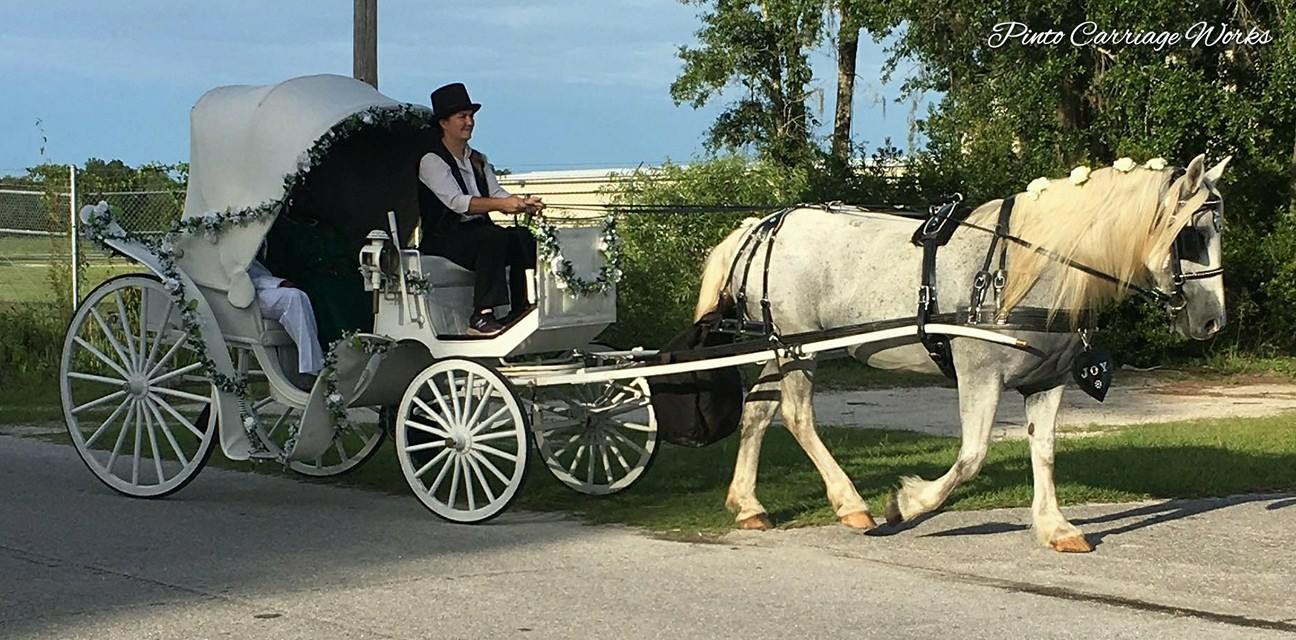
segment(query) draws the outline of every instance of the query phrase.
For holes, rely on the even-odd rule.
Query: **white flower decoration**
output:
[[[246,416],[243,420],[244,427],[249,429],[256,426],[256,418],[253,416]]]
[[[1128,172],[1134,169],[1138,165],[1132,158],[1126,157],[1122,157],[1113,163],[1112,167],[1117,170],[1123,172]]]
[[[1167,161],[1161,157],[1157,157],[1148,160],[1144,165],[1145,168],[1155,171],[1163,171],[1167,166]]]
[[[556,254],[550,261],[550,267],[552,271],[556,273],[561,271],[564,261],[565,263],[564,257],[560,254]]]
[[[1050,184],[1050,180],[1044,176],[1037,178],[1027,185],[1027,191],[1029,196],[1033,199],[1038,199],[1040,195]]]
[[[368,125],[373,123],[373,119],[371,115],[366,112],[361,116],[361,120],[364,124]]]
[[[1081,185],[1089,179],[1092,170],[1086,166],[1076,166],[1071,172],[1069,176],[1070,182],[1076,185]]]
[[[567,284],[565,280],[561,278],[557,278],[555,282],[556,289],[563,290],[567,289]]]
[[[334,393],[329,394],[327,398],[328,402],[332,404],[340,404],[343,399],[341,395],[336,392],[332,392]]]

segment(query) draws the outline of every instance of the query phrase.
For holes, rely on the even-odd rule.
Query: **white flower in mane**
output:
[[[1027,185],[1027,191],[1029,196],[1033,199],[1038,199],[1041,193],[1049,186],[1050,180],[1044,176],[1037,178]]]
[[[1069,178],[1070,182],[1076,185],[1081,185],[1089,180],[1091,170],[1088,166],[1076,166],[1071,172]]]
[[[1112,167],[1121,172],[1127,173],[1135,168],[1137,164],[1132,158],[1126,157],[1122,157],[1113,163]]]
[[[1145,168],[1155,171],[1160,171],[1165,169],[1168,163],[1163,157],[1157,157],[1148,160],[1144,165]]]

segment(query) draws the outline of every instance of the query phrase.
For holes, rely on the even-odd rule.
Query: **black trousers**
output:
[[[536,251],[534,239],[528,230],[522,227],[501,227],[484,218],[466,223],[457,224],[446,231],[433,233],[423,240],[420,248],[422,252],[445,257],[457,265],[475,272],[474,299],[474,311],[510,304],[512,311],[518,311],[528,304],[527,295],[526,270],[536,266]],[[509,274],[506,281],[506,266]]]

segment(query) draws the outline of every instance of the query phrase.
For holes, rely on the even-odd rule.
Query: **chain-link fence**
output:
[[[85,205],[107,201],[124,228],[139,234],[162,233],[181,215],[186,194],[179,190],[155,191],[93,191],[78,189],[74,178],[59,184],[30,181],[0,181],[0,280],[5,286],[0,289],[0,305],[76,299],[107,277],[133,268],[130,263],[103,250],[93,243],[70,235],[76,210]]]

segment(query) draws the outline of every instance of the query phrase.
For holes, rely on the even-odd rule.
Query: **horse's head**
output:
[[[1204,155],[1199,155],[1171,182],[1160,204],[1161,214],[1174,221],[1171,230],[1178,229],[1172,239],[1148,256],[1146,265],[1160,291],[1168,295],[1165,305],[1172,315],[1172,327],[1184,336],[1199,340],[1208,339],[1220,331],[1226,322],[1223,276],[1221,238],[1223,219],[1223,200],[1216,186],[1230,158],[1226,158],[1209,170],[1204,169]]]

